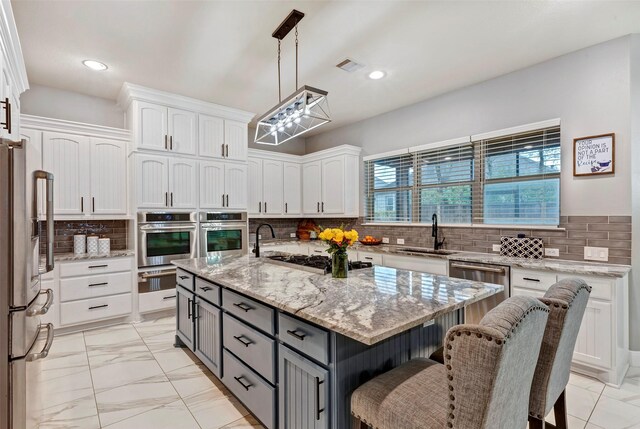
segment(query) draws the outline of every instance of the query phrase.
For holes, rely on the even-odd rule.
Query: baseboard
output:
[[[629,352],[630,356],[630,366],[635,367],[640,367],[640,351],[631,351]]]

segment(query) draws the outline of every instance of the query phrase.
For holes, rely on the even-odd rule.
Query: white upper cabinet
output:
[[[242,163],[225,163],[225,187],[226,195],[225,208],[247,210],[247,165]]]
[[[263,213],[268,215],[275,214],[282,214],[283,210],[283,165],[282,161],[270,160],[266,159],[262,161],[262,174],[261,181],[263,201]]]
[[[225,204],[225,163],[213,161],[204,162],[200,162],[200,207],[204,209],[214,209],[223,208]]]
[[[147,208],[151,209],[160,208],[167,208],[169,203],[168,198],[168,170],[168,158],[161,156],[138,154],[136,157],[136,172],[137,204],[138,208]]]
[[[223,119],[203,114],[198,115],[199,131],[198,139],[199,143],[199,156],[206,157],[219,158],[221,159],[225,157],[226,149],[224,137],[224,133],[225,127]]]
[[[225,120],[224,129],[225,157],[232,160],[237,160],[244,161],[247,159],[248,141],[248,128],[246,123],[229,120]]]
[[[196,161],[186,159],[174,158],[169,158],[169,207],[180,209],[196,209],[198,205],[197,178],[197,166]]]
[[[126,142],[92,137],[90,150],[91,202],[91,214],[119,214],[123,215],[127,213],[127,171]]]
[[[322,179],[321,174],[321,161],[311,161],[303,164],[302,169],[303,197],[303,214],[321,214],[321,202],[322,196],[321,183]]]
[[[136,128],[135,146],[139,149],[169,152],[191,155],[196,155],[197,135],[197,115],[190,111],[163,106],[141,101],[137,101],[134,105],[134,109]]]
[[[283,162],[283,189],[284,211],[284,215],[297,215],[301,214],[302,208],[302,187],[301,166],[299,163],[289,162]]]
[[[90,212],[90,158],[89,137],[50,132],[43,132],[43,169],[54,174],[54,215],[82,215]]]
[[[324,214],[345,214],[345,188],[347,184],[345,181],[345,161],[343,156],[330,158],[322,161],[322,189],[321,212]]]
[[[196,136],[197,132],[196,123],[196,114],[189,111],[172,108],[168,108],[168,124],[169,150],[173,152],[192,155],[196,155]]]
[[[238,163],[228,163],[216,161],[208,161],[206,162],[200,162],[200,208],[205,209],[240,209],[245,210],[247,207],[247,165]]]
[[[247,176],[248,186],[247,185],[248,193],[248,214],[253,215],[257,215],[262,214],[263,210],[262,185],[262,179],[263,175],[262,170],[262,160],[257,158],[248,158],[247,164],[248,172]]]
[[[167,119],[168,111],[166,107],[144,102],[138,102],[137,107],[138,132],[136,136],[137,147],[141,149],[158,150],[164,151],[168,149],[168,142]]]

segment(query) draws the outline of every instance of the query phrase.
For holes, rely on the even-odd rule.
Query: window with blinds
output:
[[[483,168],[483,173],[480,177],[482,194],[474,206],[474,223],[497,224],[558,225],[560,213],[560,127],[554,127],[545,129],[484,140],[479,142]]]
[[[430,223],[433,213],[437,214],[440,222],[446,224],[545,225],[559,225],[560,208],[560,126],[554,126],[537,130],[518,133],[430,149],[428,148],[365,161],[365,217],[367,222]]]

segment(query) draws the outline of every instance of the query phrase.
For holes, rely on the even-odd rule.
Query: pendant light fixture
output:
[[[327,98],[329,92],[304,85],[298,89],[298,24],[305,14],[294,9],[273,33],[272,37],[278,39],[278,87],[279,103],[259,118],[256,130],[255,143],[270,145],[279,145],[289,140],[330,121],[329,108]],[[296,91],[283,100],[281,94],[281,42],[293,28],[295,31],[295,42],[296,62],[295,77]]]

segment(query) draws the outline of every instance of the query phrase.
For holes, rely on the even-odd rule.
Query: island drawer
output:
[[[212,283],[196,277],[195,284],[195,290],[196,294],[213,304],[220,306],[220,286],[216,285]]]
[[[168,289],[151,292],[141,293],[138,295],[139,305],[139,312],[144,313],[168,309],[177,307],[176,306],[177,293],[175,288],[173,289]]]
[[[329,364],[329,333],[322,329],[311,325],[298,319],[279,313],[279,336],[282,341],[293,348],[324,364]]]
[[[223,354],[224,375],[222,381],[241,402],[269,429],[275,429],[276,425],[275,418],[276,392],[275,388],[261,378],[228,351],[224,349]]]
[[[273,309],[254,300],[223,288],[222,295],[222,305],[224,309],[238,318],[251,324],[268,333],[273,335],[275,333],[274,320],[275,317]]]
[[[78,277],[64,278],[60,278],[60,301],[64,302],[82,299],[92,298],[130,292],[132,283],[131,272],[122,272],[118,273]]]
[[[223,330],[223,342],[224,346],[249,366],[273,384],[276,384],[275,373],[275,362],[276,344],[275,340],[261,333],[226,313],[223,316],[224,329]]]
[[[180,285],[188,290],[193,291],[194,289],[194,282],[195,276],[187,271],[182,270],[178,268],[176,271],[176,282]]]
[[[374,253],[358,251],[357,256],[358,260],[362,261],[363,262],[370,262],[374,265],[383,265],[383,255]]]
[[[557,277],[555,273],[515,268],[511,270],[511,287],[522,287],[546,292],[547,289],[557,282]]]

